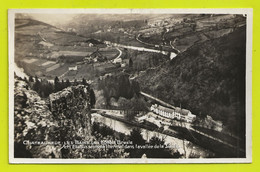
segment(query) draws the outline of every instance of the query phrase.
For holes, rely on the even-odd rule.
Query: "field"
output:
[[[40,66],[46,66],[51,64],[55,64],[56,63],[52,61],[48,61],[44,63]]]
[[[76,62],[83,62],[84,57],[89,57],[94,52],[98,51],[101,55],[109,60],[111,60],[118,56],[120,52],[115,47],[106,47],[103,43],[103,45],[96,44],[87,38],[79,36],[74,33],[65,32],[58,29],[47,24],[32,20],[17,20],[16,23],[15,37],[16,41],[15,48],[15,61],[19,67],[22,67],[28,75],[33,76],[37,75],[39,77],[49,79],[53,79],[57,76],[63,79],[67,79],[72,80],[76,79],[81,80],[82,78],[89,79],[93,79],[97,75],[113,70],[116,67],[112,64],[108,63],[96,68],[91,64],[76,64]],[[73,59],[68,61],[58,62],[59,56],[64,56],[68,59]],[[69,71],[69,67],[74,67],[77,66],[77,71]]]
[[[94,78],[95,74],[95,72],[93,66],[89,64],[84,64],[79,66],[77,71],[69,71],[62,77],[61,78],[65,80],[68,79],[72,81],[72,80],[77,79],[78,81],[83,79],[84,78],[88,80],[92,80]]]
[[[47,72],[53,71],[54,70],[60,67],[60,64],[56,64],[52,66],[47,68],[46,71]]]
[[[23,60],[24,62],[29,64],[34,62],[38,60],[36,59],[25,59]]]
[[[37,74],[38,77],[46,74],[46,68],[47,68],[53,65],[53,61],[45,60],[46,59],[41,59],[31,58],[27,57],[22,60],[17,60],[16,62],[18,66],[23,68],[25,72],[26,73],[31,76],[35,76]],[[47,65],[43,66],[41,65],[45,63],[50,63]],[[32,63],[27,63],[27,62],[31,62]]]

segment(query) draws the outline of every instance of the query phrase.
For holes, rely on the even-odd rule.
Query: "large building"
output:
[[[171,119],[175,119],[184,121],[188,122],[192,122],[196,119],[196,115],[193,114],[188,110],[177,107],[174,109],[169,108],[159,105],[155,104],[151,106],[151,111],[152,111],[157,114],[164,117]]]

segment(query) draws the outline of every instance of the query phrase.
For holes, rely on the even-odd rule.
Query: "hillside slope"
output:
[[[15,56],[16,60],[18,59],[22,59],[26,57],[37,57],[46,58],[52,55],[51,52],[56,51],[62,50],[62,46],[67,46],[66,50],[70,50],[73,49],[75,44],[79,42],[83,42],[88,39],[80,37],[73,33],[63,31],[59,29],[54,26],[36,20],[28,19],[15,19]]]
[[[240,135],[238,134],[244,135],[245,117],[245,74],[246,40],[246,28],[242,27],[230,34],[213,40],[207,41],[201,44],[196,44],[183,53],[178,56],[169,63],[165,64],[161,68],[157,68],[153,70],[148,70],[145,74],[138,78],[142,90],[169,103],[191,110],[193,113],[202,117],[210,114],[214,119],[223,121],[224,125],[235,134]]]

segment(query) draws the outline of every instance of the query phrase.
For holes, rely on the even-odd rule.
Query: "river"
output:
[[[156,49],[141,47],[131,46],[115,43],[111,43],[109,42],[108,44],[108,41],[104,41],[105,44],[108,45],[112,45],[112,46],[124,48],[129,49],[140,51],[150,52],[164,54],[162,55],[166,55],[170,54],[170,56],[174,58],[175,56],[176,58],[177,54],[173,52],[171,52],[160,50],[156,50]]]
[[[186,152],[186,158],[190,157],[191,155],[196,157],[205,158],[213,155],[213,153],[212,152],[194,144],[186,140],[183,141],[183,140],[170,136],[157,132],[151,131],[146,129],[140,128],[141,132],[141,134],[145,140],[149,141],[153,136],[155,136],[161,139],[164,139],[165,143],[165,144],[169,144],[173,147],[177,149],[180,153],[184,153],[184,149]],[[101,114],[96,113],[92,113],[92,122],[99,122],[104,124],[118,132],[125,133],[123,134],[130,135],[131,130],[135,127],[132,126],[116,120],[99,115]]]

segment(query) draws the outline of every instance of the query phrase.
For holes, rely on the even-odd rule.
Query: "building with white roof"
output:
[[[174,109],[169,108],[159,105],[155,104],[151,106],[151,111],[152,111],[157,114],[166,118],[173,119],[175,119],[185,121],[190,123],[194,121],[196,119],[196,115],[193,114],[188,110],[177,107]]]

